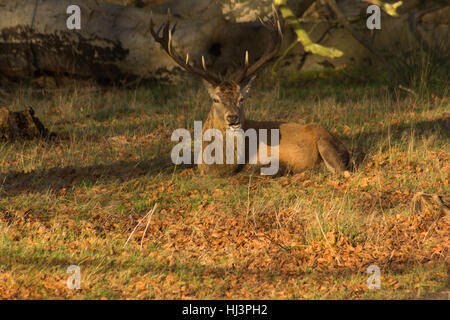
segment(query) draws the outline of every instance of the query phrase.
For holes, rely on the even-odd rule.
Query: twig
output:
[[[417,96],[416,92],[411,89],[405,87],[401,85],[398,85],[398,88],[407,92],[411,94],[415,97]]]
[[[436,194],[428,194],[423,192],[419,192],[414,195],[414,196],[411,202],[411,212],[414,213],[418,211],[425,211],[427,207],[429,208],[434,203],[444,214],[448,215],[450,214],[450,210],[445,201],[443,201],[442,197]],[[429,200],[425,199],[428,198]]]
[[[337,253],[334,248],[330,245],[322,227],[317,212],[315,212],[315,215],[319,225],[320,230],[323,236],[328,247],[334,252],[336,259],[339,265],[340,264],[341,264],[339,257]]]
[[[308,34],[302,27],[292,11],[287,5],[286,0],[274,0],[274,4],[277,5],[284,19],[288,25],[292,28],[295,33],[297,37],[296,41],[300,42],[303,46],[305,51],[309,52],[323,56],[333,58],[341,57],[343,54],[343,52],[335,48],[329,48],[313,42]]]
[[[144,219],[153,211],[151,210],[149,210],[144,217],[141,218],[138,222],[138,223],[129,236],[124,245],[124,247],[126,246],[129,241],[130,240],[137,229],[141,224]]]
[[[291,252],[291,249],[281,244],[277,241],[273,239],[269,236],[265,234],[263,234],[264,237],[273,243],[278,246],[283,250],[287,252]]]
[[[386,3],[382,1],[378,0],[361,0],[363,1],[372,4],[377,5],[377,6],[382,8],[385,12],[391,16],[396,17],[398,16],[396,9],[402,5],[403,1],[398,1],[394,3]]]
[[[148,217],[146,226],[143,233],[141,240],[140,246],[141,250],[143,245],[143,240],[146,234],[148,228],[151,221],[151,219],[158,205],[156,202]]]
[[[335,14],[336,14],[337,18],[346,30],[350,32],[353,37],[365,47],[373,54],[383,62],[386,63],[386,58],[379,53],[378,53],[372,45],[360,34],[351,26],[349,22],[344,15],[337,5],[335,0],[325,0],[328,5]]]
[[[296,39],[282,54],[274,63],[272,69],[272,75],[276,75],[276,71],[275,70],[279,64],[290,52],[297,44],[298,42]],[[311,54],[311,52],[305,51],[302,56],[299,65],[295,68],[299,71],[302,69],[307,57],[307,56]],[[332,29],[336,28],[336,24],[333,24],[333,25],[329,27],[315,43],[320,44],[322,41],[328,34]],[[319,24],[317,24],[311,29],[313,29]],[[307,31],[311,34],[312,30]]]
[[[247,218],[247,220],[250,213],[250,190],[252,175],[250,175],[249,180],[248,188],[247,199],[247,210],[246,214]],[[255,220],[254,218],[254,222],[255,224]]]
[[[419,43],[423,49],[423,50],[427,52],[431,51],[430,44],[426,41],[418,27],[418,20],[420,19],[426,14],[442,9],[444,7],[436,7],[434,8],[430,8],[418,13],[413,13],[409,14],[408,19],[410,29],[411,33]]]

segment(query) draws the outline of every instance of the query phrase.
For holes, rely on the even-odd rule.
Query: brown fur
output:
[[[214,102],[207,118],[203,126],[203,131],[212,128],[219,129],[225,137],[226,129],[230,128],[227,116],[238,116],[240,127],[245,131],[252,128],[258,132],[258,129],[279,129],[280,138],[279,147],[279,157],[280,173],[287,172],[299,173],[311,168],[323,161],[326,167],[332,172],[342,172],[348,169],[350,156],[349,152],[343,144],[320,124],[311,124],[303,125],[296,123],[289,123],[274,121],[256,121],[245,119],[242,101],[246,94],[253,79],[247,84],[241,86],[232,81],[226,81],[215,87],[205,83]],[[248,145],[246,145],[246,165],[230,164],[198,164],[200,174],[217,175],[233,174],[242,170],[251,171],[261,166],[248,164]],[[207,144],[203,142],[203,151]],[[270,130],[267,135],[270,139]]]

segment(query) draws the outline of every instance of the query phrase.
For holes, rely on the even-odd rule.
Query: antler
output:
[[[189,65],[189,53],[187,54],[185,59],[181,58],[176,52],[172,46],[172,37],[175,32],[176,28],[176,22],[172,28],[170,28],[170,12],[168,12],[168,17],[167,22],[161,25],[155,33],[154,28],[154,24],[151,16],[150,23],[150,30],[153,37],[157,42],[161,44],[163,48],[174,61],[183,68],[188,71],[201,77],[210,83],[215,86],[219,85],[221,83],[221,79],[217,76],[207,71],[205,60],[203,55],[202,58],[202,69]],[[159,35],[162,29],[162,36]]]
[[[264,19],[258,18],[263,26],[271,31],[271,41],[265,52],[254,64],[249,67],[248,51],[246,51],[245,60],[245,64],[244,69],[241,75],[236,79],[238,84],[249,77],[262,67],[265,63],[269,61],[277,55],[281,48],[282,40],[283,36],[279,19],[278,13],[274,5],[272,5],[273,17],[267,21],[262,20]]]

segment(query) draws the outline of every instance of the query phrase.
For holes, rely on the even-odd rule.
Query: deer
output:
[[[278,13],[274,5],[272,9],[273,13],[271,18],[259,19],[261,23],[270,33],[270,41],[262,56],[250,65],[248,51],[245,52],[245,61],[243,70],[226,79],[211,72],[207,69],[204,56],[202,56],[202,68],[190,64],[189,52],[185,59],[177,53],[172,44],[172,39],[176,29],[176,24],[171,28],[170,13],[167,20],[156,31],[152,17],[150,21],[150,32],[155,41],[160,44],[163,49],[173,61],[185,70],[202,79],[205,86],[212,100],[212,104],[208,115],[203,124],[203,132],[209,129],[220,130],[224,135],[227,130],[233,131],[253,129],[257,131],[261,129],[272,130],[277,129],[279,134],[278,145],[280,172],[281,174],[289,172],[296,174],[303,172],[316,166],[322,162],[331,173],[343,173],[349,169],[350,154],[345,145],[319,123],[301,124],[293,122],[275,121],[258,121],[247,119],[244,113],[243,103],[256,76],[256,72],[267,63],[277,56],[281,48],[283,36]],[[198,170],[201,175],[230,175],[245,171],[252,172],[255,168],[263,166],[259,160],[252,164],[248,162],[250,157],[248,144],[245,148],[245,163],[221,164],[214,164],[198,163]],[[270,151],[274,147],[269,140],[267,144]],[[206,144],[202,144],[202,152],[206,148]],[[257,147],[261,148],[258,140]]]

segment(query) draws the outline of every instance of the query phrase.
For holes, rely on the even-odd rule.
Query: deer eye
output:
[[[244,100],[244,99],[242,96],[239,100],[239,104],[242,104]]]
[[[215,98],[213,98],[213,102],[215,103],[219,103],[220,102],[219,99]]]

